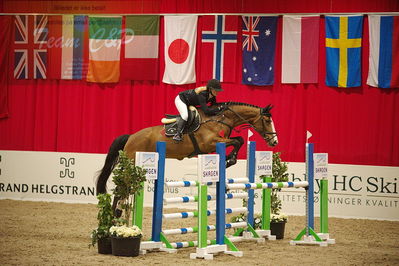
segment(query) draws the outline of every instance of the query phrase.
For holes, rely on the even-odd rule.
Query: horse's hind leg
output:
[[[238,137],[233,137],[229,139],[231,141],[226,142],[226,148],[230,146],[232,146],[234,147],[232,151],[226,156],[226,168],[227,168],[235,164],[236,164],[237,160],[238,151],[239,151],[244,142],[243,138],[240,136],[236,136]]]
[[[122,213],[122,210],[121,210],[116,207],[118,207],[117,204],[118,206],[119,197],[116,197],[115,195],[112,206],[112,210],[114,214],[114,217],[118,218],[121,217]]]

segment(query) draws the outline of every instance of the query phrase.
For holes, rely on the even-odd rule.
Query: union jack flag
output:
[[[247,51],[252,51],[253,47],[257,52],[259,48],[255,38],[255,37],[259,37],[259,30],[255,30],[255,29],[259,22],[260,18],[261,17],[255,17],[255,22],[253,16],[247,17],[244,16],[242,17],[245,27],[242,32],[242,35],[244,36],[243,47],[244,50],[246,46],[247,47]]]
[[[41,15],[37,15],[33,16],[29,15],[15,15],[15,31],[14,54],[14,78],[19,79],[46,79],[47,51],[47,23],[48,19],[47,16]]]

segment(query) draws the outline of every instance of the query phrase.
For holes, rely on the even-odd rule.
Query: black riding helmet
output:
[[[223,91],[222,87],[221,89],[221,84],[219,80],[215,79],[210,79],[212,80],[209,80],[206,87],[207,87],[208,91],[211,89],[215,89],[213,90],[220,92],[218,91]]]

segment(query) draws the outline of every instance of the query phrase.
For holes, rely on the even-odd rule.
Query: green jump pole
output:
[[[141,229],[142,229],[143,215],[144,194],[144,182],[141,184],[143,185],[143,189],[136,194],[134,198],[134,205],[132,217],[132,225],[136,225]]]
[[[198,228],[198,248],[203,248],[207,247],[207,185],[200,184],[198,187],[198,219],[199,223]]]
[[[263,189],[262,192],[262,230],[270,230],[271,209],[271,189]],[[263,177],[263,181],[264,183],[268,183],[272,181],[272,178],[270,177]]]
[[[328,180],[326,179],[321,179],[320,182],[320,229],[321,233],[328,233]]]

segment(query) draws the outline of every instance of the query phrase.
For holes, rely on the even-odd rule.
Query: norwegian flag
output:
[[[14,78],[19,79],[46,79],[47,51],[47,23],[48,19],[47,16],[41,15],[16,15],[14,20],[15,30],[14,53]]]
[[[208,15],[203,17],[202,43],[201,44],[201,81],[205,81],[214,78],[224,82],[236,82],[236,64],[237,42],[238,16],[212,15]]]

